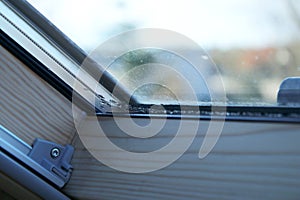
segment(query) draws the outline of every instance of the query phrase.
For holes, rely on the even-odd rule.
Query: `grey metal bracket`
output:
[[[19,163],[21,163],[32,171],[39,176],[49,181],[57,187],[62,188],[68,181],[70,179],[73,167],[70,163],[74,150],[74,148],[70,145],[63,146],[52,142],[40,139],[36,139],[33,144],[32,147],[25,143],[19,138],[9,131],[0,125],[0,156],[6,154],[15,159]],[[0,164],[3,165],[3,163]]]
[[[64,181],[65,183],[70,179],[73,167],[70,163],[74,150],[74,148],[70,145],[62,146],[55,143],[40,139],[36,139],[33,144],[33,149],[29,152],[28,156],[52,173],[53,173]]]

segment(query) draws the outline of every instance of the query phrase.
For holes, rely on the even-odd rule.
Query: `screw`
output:
[[[60,150],[56,147],[55,147],[51,150],[51,154],[50,154],[52,158],[57,158],[60,154]]]

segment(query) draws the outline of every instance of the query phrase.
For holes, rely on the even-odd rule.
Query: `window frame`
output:
[[[44,39],[48,46],[43,47],[44,49],[50,47],[58,52],[59,55],[53,59],[53,52],[43,52],[55,61],[58,61],[58,65],[62,61],[62,66],[66,63],[70,64],[78,68],[87,56],[84,51],[73,42],[53,24],[26,1],[9,0],[3,0],[3,4],[13,11],[17,17],[25,23],[31,28],[30,32],[34,32]],[[22,43],[1,30],[2,45],[28,66],[43,79],[51,85],[68,99],[72,102],[73,89],[70,84],[63,78],[58,75],[55,71],[51,71],[45,62],[28,50],[29,48],[22,45]],[[300,123],[300,107],[276,106],[247,106],[231,105],[229,106],[219,106],[220,108],[225,107],[227,111],[225,120],[242,121],[267,121]],[[176,105],[163,105],[166,110],[167,116],[172,119],[183,118],[204,119],[209,120],[214,119],[218,119],[218,114],[212,112],[212,106],[201,106],[182,105],[179,107]],[[148,111],[151,105],[142,104],[132,99],[131,104],[130,115],[121,112],[116,114],[126,117],[152,117],[161,117],[162,113],[154,114]],[[111,102],[118,101],[110,93],[118,83],[109,73],[105,73],[101,84],[107,90],[103,90],[104,94],[100,94],[105,97],[97,100],[103,102],[111,107]],[[75,93],[80,99],[80,107],[89,112],[93,112],[95,109],[91,104],[88,98],[95,98],[95,94],[89,94],[88,97],[79,93]],[[96,109],[96,111],[99,116],[113,116],[111,111],[103,108]],[[94,78],[94,74],[97,74],[97,68],[90,66],[84,69],[89,77]],[[181,108],[191,111],[198,109],[200,113],[191,112],[190,114],[184,115],[180,112],[173,114],[170,113],[175,110],[181,110]],[[17,24],[14,31],[24,34],[22,25]],[[123,92],[116,97],[122,100],[122,95],[127,95],[129,94],[124,87]],[[33,45],[38,46],[35,41],[28,37],[27,40],[31,41]],[[70,73],[67,68],[65,73]]]
[[[13,21],[8,20],[16,30],[20,32],[43,51],[47,54],[62,67],[66,68],[66,71],[71,68],[81,68],[88,77],[90,79],[94,79],[93,82],[98,80],[99,73],[101,73],[101,80],[99,81],[106,91],[104,91],[106,98],[116,102],[118,98],[122,100],[124,95],[130,97],[130,93],[121,85],[107,72],[103,70],[99,70],[103,68],[97,64],[81,66],[81,65],[87,57],[86,53],[72,41],[53,24],[29,3],[27,1],[23,1],[11,0],[13,1],[4,0],[3,4],[9,8],[17,16],[13,16]],[[119,93],[114,93],[115,98],[107,98],[117,85],[119,88]],[[31,34],[40,35],[38,39],[34,39],[30,36]],[[136,99],[131,98],[132,103],[137,103]],[[76,74],[76,70],[74,73],[71,69],[68,73]],[[96,83],[90,83],[91,86]],[[23,31],[24,28],[27,31]],[[16,42],[20,44],[20,41]]]

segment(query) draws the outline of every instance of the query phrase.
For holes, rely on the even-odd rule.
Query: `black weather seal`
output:
[[[128,109],[128,113],[117,112],[111,113],[97,113],[97,116],[102,117],[120,117],[143,118],[163,118],[167,117],[167,119],[183,119],[206,120],[218,120],[233,121],[256,122],[271,122],[294,123],[300,123],[300,107],[276,106],[215,106],[214,108],[211,106],[180,105],[160,105],[165,109],[158,109],[152,108],[152,104],[147,105],[141,104],[137,106],[130,106]],[[226,113],[222,112],[226,110]],[[222,113],[219,112],[221,109]]]

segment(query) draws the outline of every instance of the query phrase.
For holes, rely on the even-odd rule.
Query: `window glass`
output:
[[[76,43],[88,53],[93,52],[99,45],[115,35],[126,31],[141,28],[159,28],[171,30],[184,35],[197,43],[205,50],[206,54],[193,56],[203,56],[204,61],[209,56],[216,65],[221,74],[225,89],[227,104],[258,105],[275,105],[278,91],[281,81],[287,77],[293,77],[300,76],[300,1],[296,0],[228,0],[224,1],[212,0],[165,1],[113,0],[89,0],[85,1],[73,0],[28,0],[35,7]],[[154,51],[150,49],[144,49],[129,52],[118,58],[108,69],[114,76],[121,80],[124,85],[134,88],[131,84],[141,84],[132,82],[138,74],[127,75],[125,80],[124,75],[140,62],[144,65],[147,60],[161,59],[160,54],[172,59],[172,55],[165,52]],[[175,99],[173,89],[152,83],[138,87],[133,93],[140,97],[141,101],[145,102],[153,100],[164,101],[171,101]],[[191,104],[183,85],[179,84],[175,74],[170,74],[168,80],[176,85],[176,89],[182,91],[182,99]],[[162,71],[149,67],[137,71],[146,78],[150,76],[155,80]],[[201,89],[197,97],[200,102],[207,102],[206,89]],[[191,82],[194,88],[203,83],[191,75]],[[214,71],[208,72],[211,86],[214,82]]]

